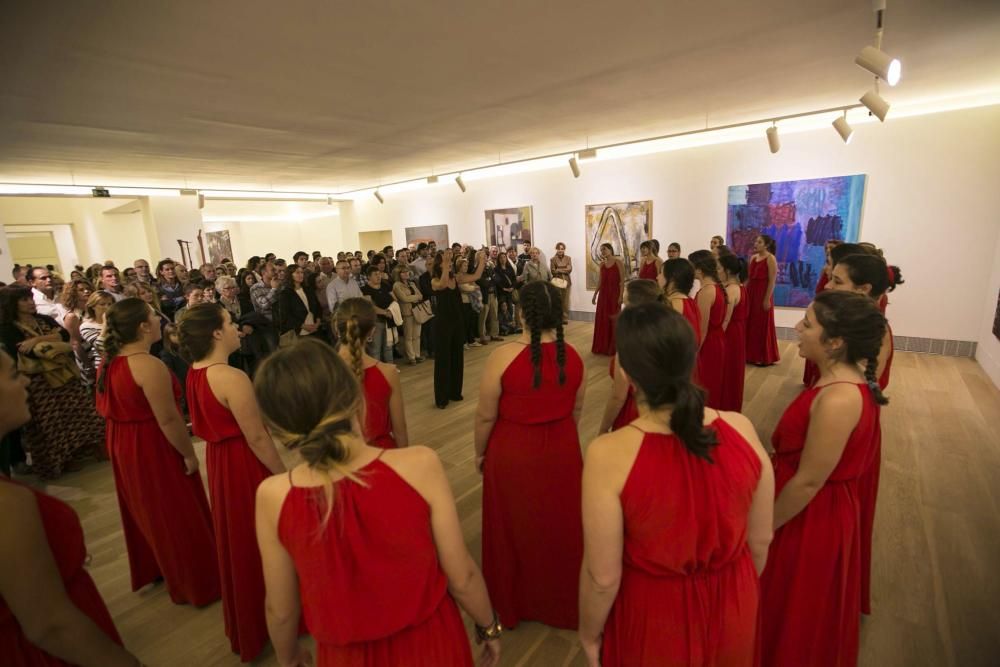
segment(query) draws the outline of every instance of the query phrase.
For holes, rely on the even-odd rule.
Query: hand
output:
[[[597,297],[598,296],[597,292],[595,292],[592,299],[592,304],[595,305],[596,305]]]
[[[25,340],[18,344],[17,348],[19,352],[25,354],[29,354],[33,348],[37,345],[40,340],[38,337],[32,337]]]
[[[318,329],[318,325],[316,324],[304,324],[303,327],[304,330],[310,332],[314,332]]]
[[[601,652],[602,636],[598,636],[598,638],[594,640],[586,640],[581,637],[581,643],[584,654],[586,657],[588,667],[600,667],[600,656]]]
[[[254,330],[252,326],[248,325],[243,325],[242,328],[242,333],[245,335],[249,335],[253,334]]]
[[[288,662],[280,662],[281,667],[311,667],[313,664],[313,658],[310,652],[306,649],[298,646],[295,654],[292,660]]]
[[[770,310],[771,308],[771,304],[770,299],[765,299],[763,302],[762,306],[764,311],[766,312]]]
[[[483,643],[483,650],[480,656],[479,665],[486,667],[493,667],[499,664],[500,654],[500,639],[494,639]]]
[[[184,457],[185,474],[189,475],[193,475],[198,473],[199,469],[199,463],[197,457],[193,456],[191,457]]]

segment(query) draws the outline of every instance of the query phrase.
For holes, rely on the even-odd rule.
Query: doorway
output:
[[[13,262],[23,266],[28,265],[45,267],[50,265],[54,267],[55,272],[62,273],[58,252],[54,236],[51,231],[41,231],[37,232],[8,232],[7,236]]]
[[[373,250],[380,253],[384,247],[393,245],[393,236],[391,230],[376,230],[378,231],[359,232],[359,239],[360,249],[365,256],[368,250]]]

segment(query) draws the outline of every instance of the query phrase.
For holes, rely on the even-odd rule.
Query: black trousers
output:
[[[436,404],[443,405],[450,400],[458,399],[462,394],[464,371],[464,363],[465,323],[462,318],[446,319],[435,317],[434,363],[434,391]]]

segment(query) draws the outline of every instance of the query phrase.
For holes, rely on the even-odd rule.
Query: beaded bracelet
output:
[[[477,642],[481,643],[485,641],[490,641],[498,639],[502,636],[503,628],[499,620],[496,612],[494,610],[493,615],[493,621],[488,626],[481,626],[475,623],[475,627],[477,638]]]

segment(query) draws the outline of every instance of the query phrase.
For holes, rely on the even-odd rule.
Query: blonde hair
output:
[[[342,345],[346,345],[350,353],[351,359],[351,366],[356,379],[360,382],[364,382],[364,366],[363,359],[365,344],[376,324],[376,317],[374,306],[365,298],[351,298],[344,301],[338,306],[334,318],[334,323]]]

